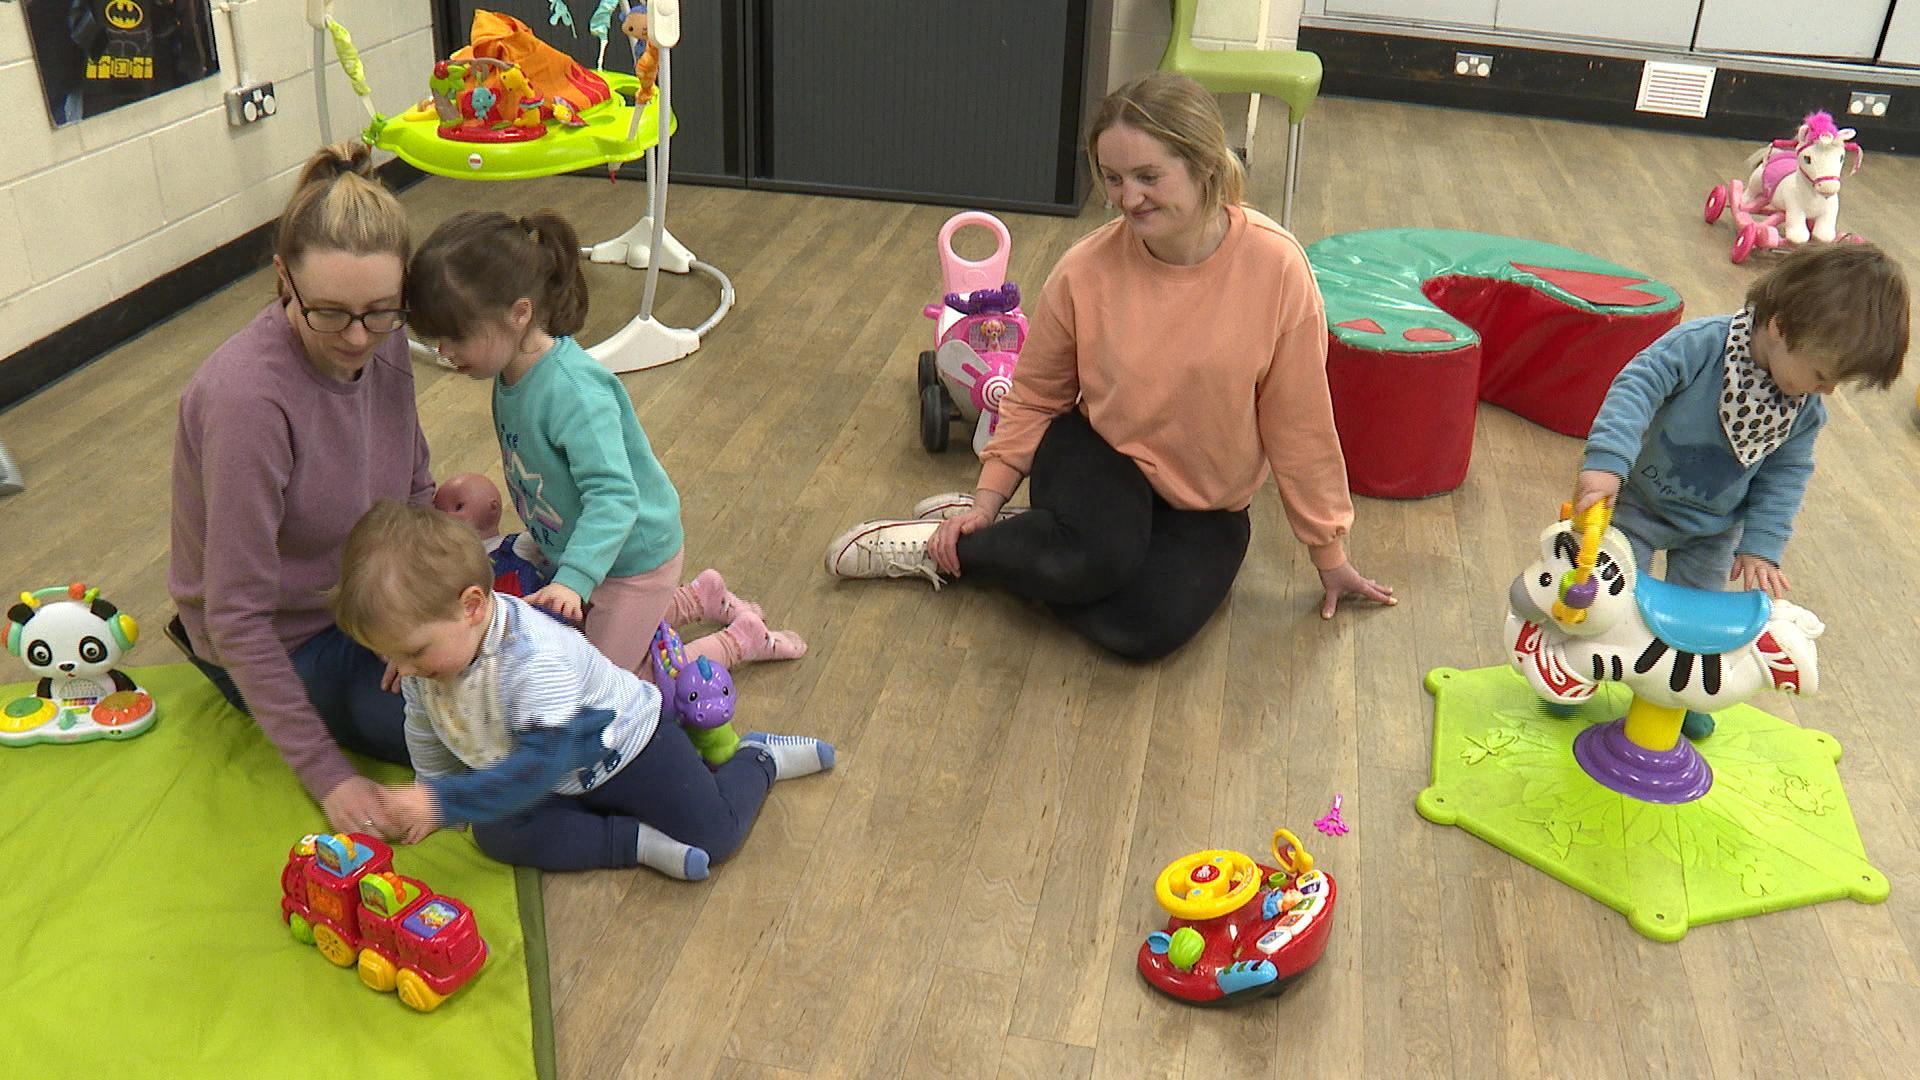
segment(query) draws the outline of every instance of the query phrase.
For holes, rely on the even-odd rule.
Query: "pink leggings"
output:
[[[679,584],[685,555],[683,548],[654,570],[628,577],[609,577],[593,590],[583,625],[584,635],[605,655],[621,667],[650,678],[649,647],[662,619],[677,628],[700,618],[699,604],[691,589]],[[706,658],[731,669],[739,666],[738,647],[722,631],[685,643],[689,659]]]

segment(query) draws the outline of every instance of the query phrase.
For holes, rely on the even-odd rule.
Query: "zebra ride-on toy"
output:
[[[1817,640],[1826,627],[1811,611],[1758,590],[1715,592],[1670,585],[1639,570],[1626,536],[1611,527],[1611,509],[1602,501],[1575,518],[1570,508],[1539,536],[1540,556],[1510,586],[1506,632],[1510,662],[1543,700],[1564,705],[1588,701],[1605,681],[1624,684],[1634,695],[1624,718],[1586,728],[1574,741],[1574,755],[1588,775],[1604,786],[1646,802],[1671,804],[1697,800],[1713,786],[1713,771],[1680,732],[1687,710],[1712,713],[1768,689],[1802,696],[1818,691]]]
[[[921,443],[931,453],[947,449],[950,423],[958,419],[974,425],[973,449],[977,455],[984,449],[997,423],[999,403],[1011,385],[1014,366],[1028,331],[1016,284],[1005,280],[1012,239],[1006,226],[995,215],[970,210],[952,216],[941,229],[938,240],[943,294],[922,310],[936,325],[935,349],[921,352],[917,363]],[[952,249],[952,239],[959,230],[970,225],[984,227],[996,235],[995,253],[978,262],[962,258]]]

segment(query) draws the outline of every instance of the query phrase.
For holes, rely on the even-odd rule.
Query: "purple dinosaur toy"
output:
[[[702,656],[689,662],[682,640],[673,628],[663,621],[657,630],[650,650],[653,678],[662,695],[662,722],[679,722],[709,767],[717,767],[731,759],[740,741],[731,724],[734,708],[733,684],[728,670]]]

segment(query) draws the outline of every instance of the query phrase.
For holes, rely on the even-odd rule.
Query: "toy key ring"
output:
[[[1297,838],[1291,831],[1283,827],[1275,829],[1272,840],[1272,848],[1276,866],[1292,874],[1304,874],[1312,870],[1314,860]]]

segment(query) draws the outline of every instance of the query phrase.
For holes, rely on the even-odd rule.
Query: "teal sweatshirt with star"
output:
[[[658,568],[683,547],[679,496],[653,452],[622,383],[571,337],[561,337],[512,387],[494,379],[492,408],[506,482],[516,511],[545,556],[558,567],[553,580],[574,590],[584,599],[606,578],[634,576]]]
[[[1739,523],[1744,529],[1736,551],[1780,563],[1814,466],[1813,446],[1828,415],[1819,395],[1809,395],[1799,411],[1783,444],[1751,465],[1741,465],[1723,428],[1719,412],[1731,316],[1718,316],[1687,321],[1665,334],[1627,364],[1615,378],[1595,418],[1586,445],[1582,468],[1612,472],[1669,522],[1695,536],[1716,535]]]

